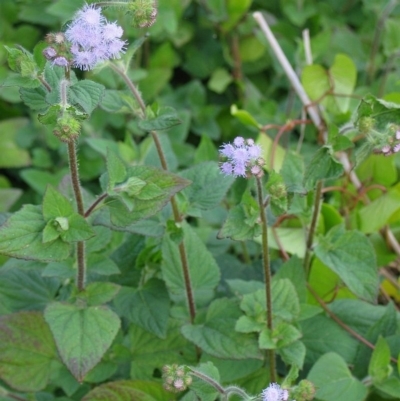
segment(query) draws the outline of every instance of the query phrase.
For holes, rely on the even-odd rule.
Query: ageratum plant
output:
[[[98,401],[152,400],[369,401],[400,397],[399,338],[398,228],[399,224],[398,161],[400,122],[397,63],[399,27],[397,2],[268,2],[252,0],[119,1],[39,0],[0,1],[0,40],[2,47],[0,73],[0,308],[0,398],[5,400]]]

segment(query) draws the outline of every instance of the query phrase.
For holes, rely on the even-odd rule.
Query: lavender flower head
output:
[[[97,63],[114,58],[120,58],[121,53],[125,52],[126,42],[120,39],[123,33],[122,28],[114,22],[110,24],[101,13],[101,9],[96,8],[94,4],[90,5],[85,5],[82,9],[78,11],[65,33],[67,39],[71,45],[70,49],[73,57],[73,65],[78,68],[85,70],[93,69]]]
[[[220,165],[220,168],[223,174],[228,175],[232,175],[235,177],[246,177],[250,174],[259,177],[263,175],[262,165],[264,164],[264,160],[261,157],[261,147],[255,144],[253,139],[245,139],[241,137],[236,137],[233,142],[233,144],[223,144],[220,150],[220,154],[224,160]]]
[[[283,389],[276,383],[272,383],[265,389],[264,389],[261,395],[262,397],[262,401],[286,401],[288,400],[289,394],[287,390]]]

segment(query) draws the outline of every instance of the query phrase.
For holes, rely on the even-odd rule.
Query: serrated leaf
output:
[[[0,269],[0,304],[10,313],[12,313],[24,310],[43,310],[48,303],[54,300],[58,292],[60,286],[60,282],[58,278],[52,278],[42,277],[40,270],[26,270],[13,267],[8,269]]]
[[[166,338],[170,303],[169,297],[165,285],[161,280],[155,279],[150,279],[143,287],[136,289],[127,287],[123,287],[114,301],[115,306],[119,313],[137,325],[161,338]]]
[[[344,170],[342,164],[335,159],[332,154],[333,153],[329,146],[322,146],[316,153],[313,157],[306,170],[304,179],[304,183],[307,188],[312,188],[318,180],[322,180],[338,178],[343,174]]]
[[[59,303],[53,303],[47,307],[44,313],[46,322],[48,323],[53,334],[59,352],[63,361],[73,375],[78,381],[82,381],[86,375],[101,359],[110,346],[120,327],[120,320],[117,315],[108,308],[104,306],[100,306],[80,307],[75,305]]]
[[[90,115],[100,102],[104,93],[105,87],[102,85],[93,81],[87,80],[81,80],[73,85],[69,86],[68,91],[69,99],[72,104],[76,104],[80,105],[85,112]]]
[[[220,278],[220,274],[218,266],[212,255],[188,223],[182,223],[184,235],[184,242],[185,246],[189,272],[193,294],[197,305],[204,305],[212,299]],[[163,262],[162,263],[162,273],[171,297],[176,302],[182,303],[186,304],[186,288],[182,268],[178,245],[167,236],[165,236],[162,247]]]
[[[181,192],[188,200],[190,207],[205,210],[211,209],[215,207],[222,201],[231,185],[234,181],[234,177],[226,177],[222,176],[217,163],[211,161],[196,165],[180,173],[181,176],[191,181],[196,184],[188,187]]]
[[[168,129],[174,126],[181,124],[181,121],[176,111],[171,107],[164,107],[160,109],[158,114],[155,118],[144,120],[139,121],[138,125],[142,129],[146,131],[155,131]]]
[[[345,231],[342,226],[332,228],[325,237],[321,238],[315,249],[316,256],[327,266],[337,274],[354,294],[361,298],[375,303],[378,291],[379,283],[375,253],[372,245],[365,235],[357,231]]]
[[[112,149],[107,148],[107,154],[106,158],[108,177],[108,181],[107,190],[112,191],[115,185],[125,180],[126,176],[126,168],[124,163]]]
[[[171,398],[171,394],[164,389],[160,383],[146,381],[130,380],[120,380],[122,381],[109,382],[101,385],[95,388],[85,395],[82,401],[110,401],[111,399],[115,401],[131,401],[135,400],[146,401],[169,401]]]
[[[58,103],[57,105],[52,105],[48,108],[44,114],[40,114],[38,115],[38,119],[42,124],[47,125],[52,125],[56,124],[58,119],[60,116],[61,107]]]
[[[18,391],[35,392],[42,390],[47,386],[52,372],[52,361],[56,359],[56,349],[54,340],[41,312],[21,312],[0,317],[0,377],[10,386]]]
[[[21,88],[19,92],[22,100],[25,104],[33,110],[46,110],[50,105],[46,100],[46,90],[42,87],[38,87],[36,88]]]
[[[297,368],[302,370],[307,350],[303,342],[298,340],[285,347],[279,348],[277,352],[285,363],[289,365],[297,367]]]
[[[174,194],[190,184],[190,181],[184,179],[176,175],[154,167],[146,166],[132,166],[127,169],[128,182],[130,177],[135,177],[140,179],[148,185],[151,184],[157,185],[158,189],[162,191],[162,195],[157,196],[153,199],[147,199],[143,200],[135,196],[129,196],[129,188],[121,184],[118,190],[126,196],[120,200],[116,197],[114,201],[108,204],[110,211],[112,224],[122,227],[127,226],[135,222],[151,216],[161,210]],[[129,209],[122,201],[126,202],[129,201]]]
[[[10,73],[6,78],[1,85],[1,87],[8,87],[17,86],[23,88],[36,88],[40,86],[41,86],[41,82],[36,78],[33,78],[29,76],[21,76],[20,74]]]
[[[52,185],[48,185],[43,199],[43,217],[47,220],[52,219],[58,217],[67,217],[75,211],[67,198],[56,190]]]
[[[314,365],[308,375],[307,379],[311,381],[317,387],[316,398],[317,398],[323,401],[336,401],[341,399],[346,400],[359,401],[363,401],[367,394],[367,390],[366,386],[352,376],[344,360],[336,353],[331,352],[322,356]]]
[[[207,315],[204,324],[190,325],[184,325],[182,328],[182,333],[187,339],[195,344],[204,351],[218,358],[241,359],[245,359],[252,358],[257,359],[261,358],[256,339],[252,334],[242,334],[234,331],[236,321],[240,316],[241,312],[237,304],[231,300],[225,299],[217,299],[210,304],[207,310]]]
[[[46,224],[43,218],[41,210],[41,206],[25,205],[22,209],[10,217],[0,228],[0,253],[10,256],[23,259],[28,259],[44,261],[61,260],[66,259],[69,255],[70,249],[70,245],[58,239],[52,242],[42,243],[42,232]]]
[[[77,293],[76,297],[87,302],[87,305],[92,306],[100,305],[104,304],[113,300],[120,290],[122,288],[118,285],[113,283],[107,282],[92,282],[86,286],[84,290]]]

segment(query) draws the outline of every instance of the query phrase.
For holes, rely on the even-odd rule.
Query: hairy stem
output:
[[[179,245],[179,253],[181,261],[186,293],[187,302],[189,310],[191,324],[192,322],[193,324],[196,316],[196,308],[190,275],[186,249],[184,242],[182,241]],[[110,66],[125,82],[140,106],[143,115],[145,115],[146,110],[146,106],[139,91],[127,75],[125,71],[114,63],[110,63]],[[157,132],[151,130],[151,135],[155,144],[162,168],[167,172],[168,167],[165,155]],[[175,197],[171,196],[171,203],[174,219],[176,224],[182,223],[182,218]]]
[[[304,261],[304,270],[307,278],[309,275],[312,250],[312,246],[314,237],[321,204],[322,184],[323,184],[322,180],[318,180],[315,193],[313,213],[311,224],[309,229],[306,244],[306,251]]]
[[[68,150],[69,166],[70,170],[73,189],[78,212],[81,216],[85,217],[84,205],[81,190],[79,176],[75,142],[71,140],[68,144]],[[86,270],[85,253],[85,243],[81,241],[77,243],[77,271],[76,284],[79,291],[82,291],[85,287]]]
[[[268,243],[268,236],[267,219],[263,199],[262,183],[260,178],[256,177],[257,189],[257,194],[260,211],[261,224],[262,228],[262,243],[263,265],[265,281],[266,305],[267,313],[266,311],[267,325],[268,329],[272,332],[273,328],[272,315],[272,307],[271,284],[271,274],[269,254]],[[270,382],[276,382],[277,378],[276,370],[275,355],[275,350],[268,350],[270,373]]]

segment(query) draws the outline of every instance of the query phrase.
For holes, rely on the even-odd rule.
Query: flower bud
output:
[[[61,141],[66,142],[70,142],[74,140],[79,136],[81,127],[80,122],[73,117],[69,114],[64,114],[63,116],[57,119],[57,122],[53,132]]]
[[[157,8],[157,2],[154,0],[137,0],[128,4],[128,9],[133,15],[132,25],[135,27],[140,28],[150,27],[155,23],[158,11]]]
[[[371,117],[362,117],[358,122],[358,126],[359,130],[363,133],[368,133],[374,127],[375,123],[375,119]]]
[[[185,390],[191,383],[192,379],[188,370],[187,366],[179,366],[175,364],[169,365],[163,367],[162,371],[163,371],[162,377],[164,382],[163,387],[168,391],[177,393]]]

